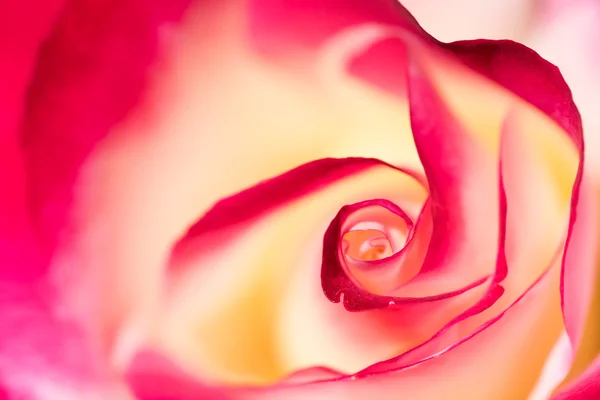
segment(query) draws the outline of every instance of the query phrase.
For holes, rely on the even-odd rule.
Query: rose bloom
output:
[[[0,198],[0,399],[284,399],[487,399],[600,399],[600,368],[593,305],[597,264],[598,199],[594,182],[585,173],[583,128],[569,89],[557,68],[523,45],[509,41],[480,40],[444,43],[429,36],[396,0],[46,0],[3,3],[0,10],[1,95]]]

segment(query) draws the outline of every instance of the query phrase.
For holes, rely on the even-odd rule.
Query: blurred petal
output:
[[[83,326],[65,316],[55,303],[52,289],[47,285],[39,284],[26,287],[5,282],[0,282],[0,351],[0,377],[8,399],[21,399],[44,400],[50,398],[70,400],[103,398],[128,399],[125,389],[120,385],[108,366],[103,354],[96,347]]]
[[[26,107],[27,92],[36,62],[39,48],[50,32],[65,0],[50,0],[48,1],[7,1],[0,3],[0,86],[2,90],[0,96],[0,172],[0,187],[7,188],[0,197],[0,275],[3,279],[18,280],[36,278],[42,268],[35,258],[35,251],[29,227],[25,195],[26,188],[24,167],[18,132]]]
[[[150,351],[142,351],[134,357],[126,373],[126,379],[132,390],[138,400],[230,400],[225,395],[216,389],[206,387],[199,382],[186,375],[177,368],[178,367],[161,355]]]
[[[50,249],[54,246],[66,220],[75,180],[85,159],[116,123],[126,116],[139,99],[151,64],[157,58],[160,27],[180,17],[190,0],[158,2],[148,11],[146,3],[135,0],[121,2],[92,1],[70,2],[63,12],[54,32],[42,48],[29,94],[30,101],[22,140],[25,144],[27,168],[31,180],[33,209],[38,227],[43,233]]]
[[[566,387],[559,391],[559,393],[552,397],[551,400],[585,400],[598,398],[600,395],[600,356],[599,354],[589,367],[581,376]]]

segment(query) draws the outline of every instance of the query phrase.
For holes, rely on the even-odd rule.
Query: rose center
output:
[[[383,207],[377,206],[368,206],[355,212],[351,218],[351,226],[342,236],[342,251],[345,256],[357,261],[375,261],[384,259],[389,257],[401,250],[406,244],[410,232],[410,228],[407,220],[401,216],[397,215]]]
[[[394,252],[389,239],[383,231],[375,229],[366,229],[364,230],[353,230],[346,233],[343,238],[345,250],[345,254],[356,260],[365,261],[373,261],[383,259],[391,256]]]

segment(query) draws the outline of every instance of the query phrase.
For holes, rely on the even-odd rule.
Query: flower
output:
[[[8,398],[271,399],[457,398],[462,399],[548,398],[563,381],[580,346],[591,299],[596,263],[596,203],[592,184],[583,177],[583,139],[580,117],[559,71],[528,48],[513,42],[481,40],[444,44],[427,35],[405,9],[393,0],[337,0],[124,1],[71,0],[13,6],[0,27],[21,33],[19,46],[2,43],[13,56],[1,65],[5,82],[2,155],[4,187],[12,189],[1,201],[1,298],[0,387]],[[557,396],[596,392],[594,366]]]

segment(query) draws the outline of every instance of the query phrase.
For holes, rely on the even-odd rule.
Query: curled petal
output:
[[[493,273],[495,265],[495,253],[498,240],[498,223],[503,217],[498,214],[498,188],[496,184],[498,173],[498,161],[470,137],[469,133],[454,119],[420,66],[414,60],[409,67],[408,77],[411,124],[415,141],[430,189],[434,225],[430,246],[418,279],[432,279],[429,275],[445,273],[454,277],[461,276],[466,282],[465,276],[482,277]],[[479,223],[486,219],[485,227]]]
[[[326,231],[323,244],[323,262],[321,270],[321,280],[324,292],[330,301],[339,303],[342,293],[344,307],[350,311],[357,311],[378,308],[394,307],[401,303],[431,301],[439,300],[459,295],[486,282],[487,278],[480,279],[474,282],[466,282],[464,286],[452,291],[443,292],[443,286],[438,288],[439,292],[429,296],[403,297],[397,296],[395,291],[391,291],[386,295],[382,295],[371,292],[353,279],[353,272],[342,254],[340,242],[344,232],[346,221],[352,214],[363,207],[375,204],[382,204],[392,212],[401,213],[397,206],[378,200],[371,200],[348,206],[341,209]],[[389,276],[386,280],[391,280],[391,287],[402,285],[402,280],[396,286],[393,282],[403,278],[402,270],[407,267],[413,271],[412,265],[405,265],[407,261],[414,265],[417,269],[412,275],[418,271],[419,265],[425,256],[427,243],[431,232],[429,228],[430,214],[430,207],[425,206],[424,210],[426,217],[420,220],[415,228],[415,232],[404,249],[392,256],[377,262],[364,263],[365,275],[372,274]]]

